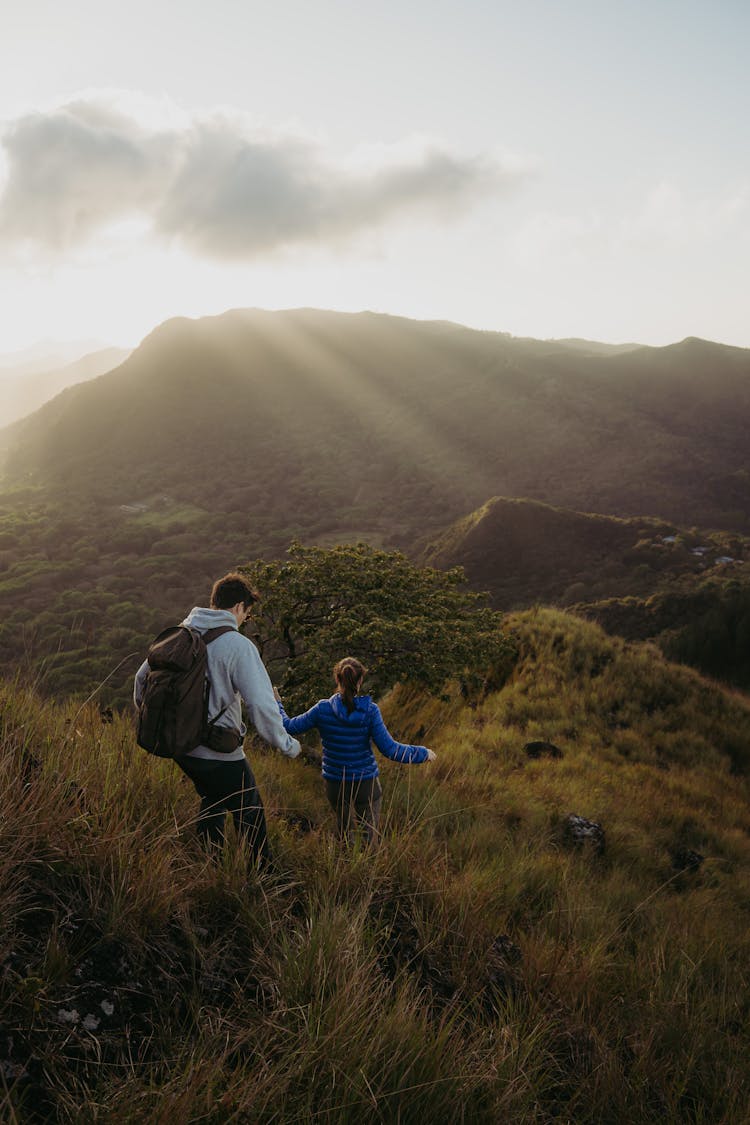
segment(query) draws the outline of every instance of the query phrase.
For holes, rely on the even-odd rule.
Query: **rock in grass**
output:
[[[282,819],[284,819],[289,827],[303,834],[309,833],[315,829],[316,823],[311,819],[305,815],[293,812],[288,812],[283,815]]]
[[[576,814],[570,814],[565,823],[564,838],[578,848],[586,846],[591,848],[597,854],[602,854],[605,849],[606,838],[604,830],[601,825]]]
[[[522,951],[512,940],[508,935],[502,934],[495,938],[490,948],[490,956],[493,961],[499,962],[507,966],[514,966],[519,964],[522,960]]]
[[[680,846],[672,852],[672,866],[675,871],[697,871],[704,861],[704,856],[685,846]]]
[[[548,757],[556,759],[562,758],[563,754],[562,750],[550,742],[544,741],[533,741],[528,743],[524,746],[524,750],[527,756],[532,759],[538,759],[542,757]]]

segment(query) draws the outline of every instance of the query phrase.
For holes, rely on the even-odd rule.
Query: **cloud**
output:
[[[252,130],[240,115],[225,113],[154,125],[140,118],[114,97],[87,95],[53,110],[27,115],[8,124],[1,135],[8,172],[0,200],[0,240],[59,253],[81,246],[126,219],[146,218],[154,235],[173,240],[204,256],[222,259],[252,258],[286,245],[340,240],[406,213],[453,213],[466,207],[482,195],[510,190],[525,174],[525,165],[514,159],[467,158],[423,142],[413,151],[380,149],[377,161],[364,168],[330,161],[319,146],[301,137]]]
[[[7,242],[32,242],[53,250],[64,250],[85,240],[109,222],[153,206],[171,172],[173,138],[144,131],[137,123],[104,104],[76,102],[50,113],[29,115],[15,122],[4,132],[3,141],[9,172],[0,204],[0,236]]]

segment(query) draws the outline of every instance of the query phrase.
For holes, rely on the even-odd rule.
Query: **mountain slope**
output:
[[[737,534],[686,529],[652,519],[623,519],[574,512],[530,501],[495,498],[444,531],[423,549],[422,562],[443,568],[462,565],[473,588],[488,591],[496,608],[509,609],[540,603],[569,605],[627,639],[655,639],[667,654],[742,688],[750,688],[750,661],[747,642],[750,635],[750,540]]]
[[[107,348],[89,353],[62,367],[52,369],[11,371],[7,372],[0,370],[0,425],[7,426],[18,419],[36,410],[67,387],[87,381],[116,368],[130,353],[127,349]],[[0,439],[10,436],[7,429],[0,433]]]
[[[746,562],[750,563],[750,541],[737,534],[686,529],[652,518],[620,518],[573,511],[533,501],[495,497],[444,531],[423,548],[422,562],[445,569],[462,565],[473,588],[487,590],[496,608],[512,609],[538,602],[565,604],[615,596],[649,595],[687,576],[704,576],[709,572],[740,575]]]
[[[217,574],[256,557],[281,556],[295,536],[309,543],[366,541],[409,551],[494,495],[524,496],[589,511],[646,516],[742,530],[750,524],[750,455],[746,440],[750,411],[750,352],[689,340],[670,348],[584,355],[571,347],[368,313],[352,315],[303,310],[275,313],[240,309],[215,318],[170,321],[156,329],[118,369],[67,390],[4,433],[9,447],[0,507],[0,668],[33,672],[50,692],[89,691],[147,638],[205,596]],[[542,592],[558,580],[547,568]]]
[[[100,498],[124,500],[156,479],[185,498],[222,505],[220,480],[244,491],[245,502],[267,506],[271,491],[293,518],[309,508],[312,492],[329,512],[355,507],[373,518],[388,504],[391,518],[416,530],[437,525],[438,507],[454,518],[492,495],[526,496],[556,504],[619,515],[648,514],[713,526],[749,528],[750,461],[745,434],[750,417],[750,352],[691,340],[670,348],[645,348],[602,356],[440,323],[422,323],[371,314],[346,315],[304,310],[273,314],[247,309],[195,322],[171,321],[157,329],[115,373],[68,391],[12,431],[9,477],[44,481]]]

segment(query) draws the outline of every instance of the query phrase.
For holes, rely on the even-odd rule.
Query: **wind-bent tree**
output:
[[[290,709],[301,709],[332,690],[330,675],[333,664],[344,655],[354,655],[369,667],[368,688],[377,696],[398,682],[416,684],[438,693],[450,678],[477,685],[499,668],[512,666],[515,646],[501,631],[501,614],[486,608],[484,596],[461,588],[465,581],[461,567],[446,571],[415,566],[402,553],[377,550],[363,544],[340,546],[330,549],[303,546],[295,541],[288,551],[288,561],[256,561],[241,569],[262,595],[255,617],[255,640]]]

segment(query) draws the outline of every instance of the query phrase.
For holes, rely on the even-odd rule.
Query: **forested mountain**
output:
[[[373,519],[387,531],[403,527],[408,536],[446,523],[496,495],[522,496],[582,510],[621,515],[654,515],[687,523],[750,530],[750,452],[746,438],[750,412],[750,352],[691,339],[664,349],[645,348],[603,355],[440,323],[424,323],[371,314],[345,315],[308,310],[274,313],[249,310],[197,321],[175,320],[160,326],[114,373],[70,389],[12,430],[7,472],[11,478],[37,481],[101,500],[121,503],[158,489],[222,511],[284,511],[289,524],[304,530],[313,503],[345,529],[350,520]]]
[[[497,609],[514,609],[540,603],[570,606],[627,639],[656,639],[669,656],[693,664],[706,672],[744,687],[750,687],[750,540],[737,533],[685,528],[652,518],[618,518],[570,511],[531,501],[495,498],[451,526],[423,549],[422,562],[441,568],[462,566],[473,588],[487,591]]]
[[[442,569],[462,565],[473,587],[487,590],[498,609],[515,609],[537,602],[565,604],[617,596],[643,596],[687,576],[742,575],[746,561],[750,568],[750,540],[737,533],[687,529],[653,518],[619,518],[572,511],[532,501],[496,497],[437,536],[423,551],[422,561]]]
[[[214,573],[257,557],[281,556],[294,537],[312,545],[359,540],[412,553],[492,496],[522,497],[582,511],[746,533],[750,530],[750,352],[693,339],[665,348],[611,348],[582,341],[534,341],[437,322],[420,322],[369,313],[240,310],[201,320],[171,320],[160,326],[114,371],[70,388],[1,435],[7,451],[0,505],[0,604],[5,626],[0,642],[0,669],[29,669],[48,691],[85,690],[165,624],[207,593]],[[549,584],[537,568],[533,601],[546,594]],[[574,566],[567,586],[581,581]]]

